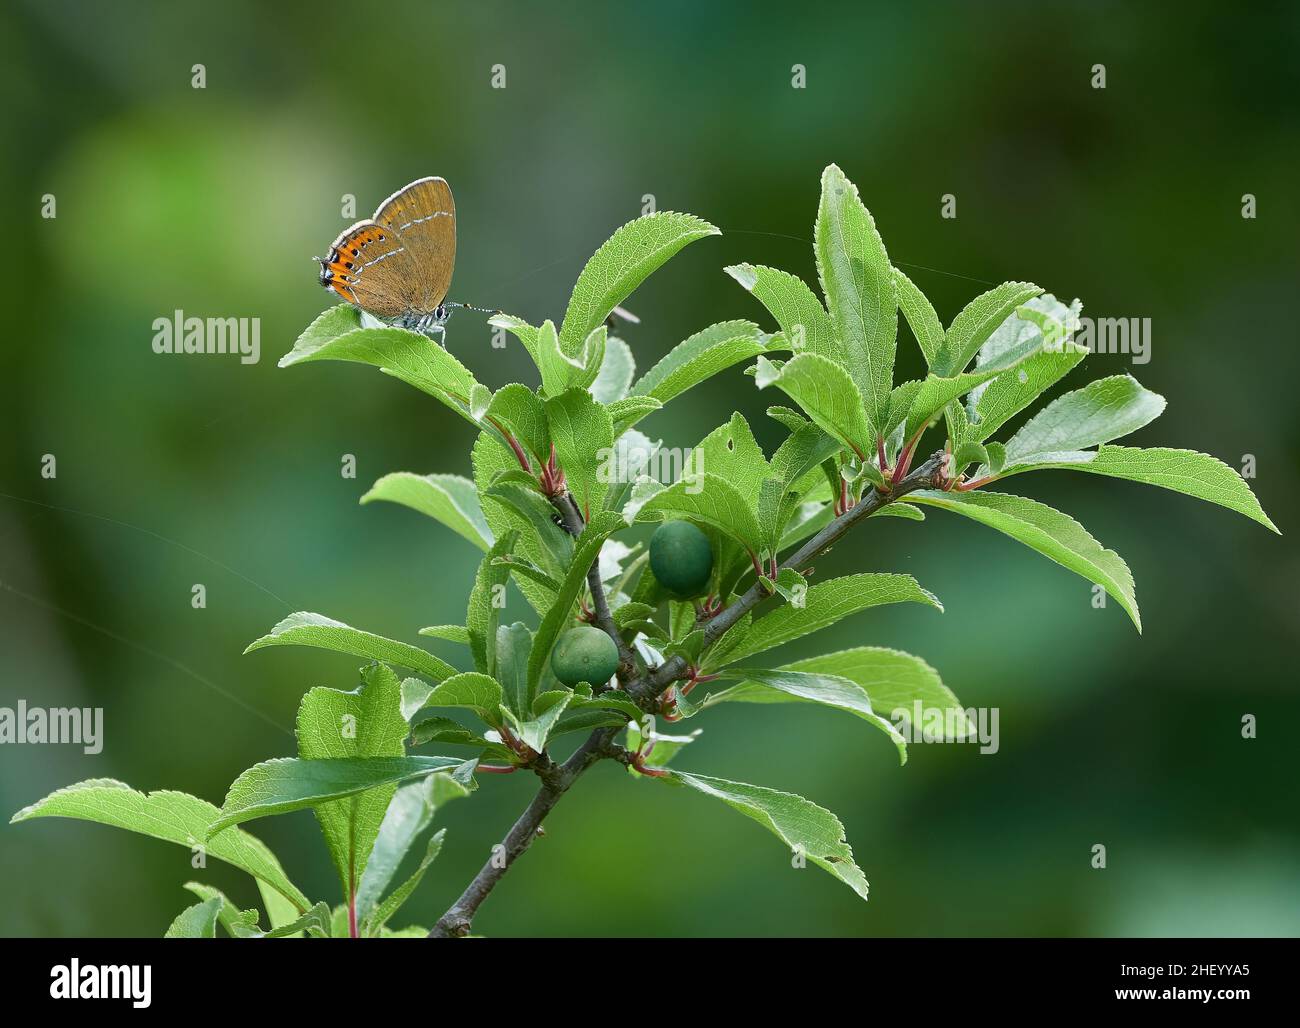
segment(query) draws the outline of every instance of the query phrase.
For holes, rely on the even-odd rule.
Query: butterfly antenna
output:
[[[463,303],[451,302],[445,302],[445,306],[493,315],[504,313],[497,309],[489,309]]]

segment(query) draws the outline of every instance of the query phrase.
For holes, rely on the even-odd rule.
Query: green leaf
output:
[[[230,826],[254,819],[309,808],[385,786],[397,784],[427,775],[462,767],[466,762],[456,758],[433,756],[321,759],[277,758],[258,764],[242,773],[231,785],[219,816],[208,828],[210,838],[217,836]]]
[[[1031,334],[1018,344],[1001,350],[996,356],[982,363],[975,371],[959,373],[949,378],[930,374],[921,384],[911,402],[905,425],[905,437],[909,439],[927,423],[954,400],[1034,356],[1045,343],[1042,334]]]
[[[767,532],[766,544],[771,552],[776,550],[786,528],[802,502],[806,502],[811,482],[820,482],[817,472],[822,463],[835,455],[841,448],[840,442],[812,423],[803,423],[795,428],[774,454],[770,463],[772,475],[764,484],[760,494],[758,514],[760,524]]]
[[[885,423],[892,380],[897,330],[897,307],[893,270],[873,219],[859,198],[858,190],[833,163],[823,172],[821,197],[815,229],[814,246],[820,281],[841,346],[842,359],[865,404],[866,417],[875,432]]]
[[[219,890],[199,882],[187,882],[184,887],[204,901],[218,900],[218,920],[233,938],[300,938],[306,930],[316,937],[329,937],[331,929],[331,917],[328,905],[320,901],[301,916],[293,916],[274,924],[271,929],[264,931],[259,928],[257,911],[253,909],[241,911]]]
[[[649,752],[642,752],[642,764],[651,767],[664,767],[688,745],[696,740],[701,734],[701,730],[697,729],[687,735],[674,735],[662,734],[654,730],[652,719],[635,719],[627,724],[625,745],[628,750],[635,752],[641,749],[644,744],[648,744]],[[635,768],[630,765],[626,768],[630,774],[636,777],[643,777]]]
[[[299,919],[299,912],[294,903],[258,878],[256,883],[263,906],[266,910],[271,930],[277,930],[293,924]],[[295,930],[279,937],[300,937],[301,933]],[[215,816],[217,810],[213,806],[211,816]],[[234,834],[228,831],[227,835]]]
[[[437,638],[447,641],[460,643],[467,646],[471,642],[467,627],[456,625],[436,625],[426,627],[419,630],[418,634]]]
[[[863,573],[841,577],[813,585],[807,590],[802,608],[787,603],[754,622],[748,632],[720,663],[715,651],[706,655],[706,668],[713,670],[755,655],[828,626],[854,613],[873,606],[901,602],[919,602],[942,610],[942,606],[934,596],[919,586],[915,579],[908,575]]]
[[[614,438],[618,438],[643,418],[661,408],[663,404],[656,398],[647,396],[630,396],[610,403],[606,410],[611,420]]]
[[[904,719],[913,721],[918,704],[924,716],[934,712],[941,713],[943,724],[953,726],[953,733],[945,733],[944,738],[951,741],[962,740],[975,732],[975,728],[956,696],[943,684],[936,670],[921,659],[905,652],[881,647],[858,647],[790,663],[777,670],[784,672],[797,672],[847,679],[866,691],[873,711],[895,722]],[[780,691],[758,681],[749,680],[709,694],[700,705],[705,708],[724,702],[771,703],[795,702],[803,699],[816,702],[814,697],[802,697],[791,691]],[[738,678],[748,673],[742,669],[735,672]]]
[[[469,795],[469,790],[446,774],[436,774],[399,787],[388,807],[372,848],[357,896],[357,915],[363,921],[378,906],[382,895],[394,878],[403,860],[420,835],[429,827],[437,811],[453,800]]]
[[[1246,483],[1235,469],[1213,457],[1196,451],[1164,448],[1137,448],[1103,445],[1097,451],[1055,455],[1056,460],[1018,465],[1005,470],[1005,475],[1050,468],[1081,471],[1158,486],[1219,505],[1242,514],[1274,531],[1279,532]]]
[[[641,506],[636,514],[636,521],[654,521],[680,517],[710,525],[737,542],[751,553],[757,554],[762,548],[763,534],[754,509],[747,499],[734,485],[717,475],[706,473],[687,479],[682,479],[667,488],[657,492]]]
[[[481,672],[489,676],[496,673],[495,641],[500,609],[497,603],[498,590],[504,587],[510,575],[510,567],[496,564],[496,559],[512,553],[519,537],[518,531],[512,529],[498,538],[480,563],[467,605],[466,623],[476,667]]]
[[[90,779],[56,791],[17,812],[11,819],[12,824],[43,817],[67,817],[113,826],[192,849],[203,846],[207,856],[221,860],[245,871],[291,902],[300,913],[311,905],[307,898],[287,877],[278,860],[263,843],[243,830],[230,831],[205,843],[209,825],[220,813],[214,805],[188,794],[173,791],[139,792],[114,779]]]
[[[218,896],[189,907],[180,913],[166,931],[163,938],[215,938],[215,929],[222,902]]]
[[[745,668],[727,673],[731,677],[741,678],[740,684],[731,688],[711,693],[701,704],[702,709],[736,697],[729,695],[734,689],[742,691],[755,685],[797,699],[805,700],[852,713],[885,732],[897,748],[900,764],[905,764],[907,759],[906,740],[891,722],[875,712],[867,689],[857,682],[846,677],[821,672],[799,671],[787,669],[763,670]]]
[[[500,683],[494,678],[478,672],[466,672],[452,676],[434,688],[425,700],[424,707],[461,708],[472,710],[491,727],[499,727],[501,721],[499,710],[503,700],[503,691]]]
[[[597,472],[613,450],[614,434],[609,412],[584,389],[575,388],[545,402],[545,410],[559,465],[563,470],[570,491],[585,517],[602,508],[607,485]]]
[[[461,745],[478,748],[485,752],[491,750],[494,757],[508,755],[509,751],[486,739],[482,734],[472,731],[453,719],[441,716],[429,716],[411,725],[410,746],[416,747],[431,743],[438,743],[444,745]]]
[[[261,936],[265,938],[300,938],[304,931],[314,937],[327,938],[331,936],[332,928],[331,910],[325,902],[318,902],[302,916],[287,924],[276,926]]]
[[[894,267],[893,272],[897,302],[921,350],[927,366],[933,365],[941,349],[945,334],[935,310],[923,293],[903,272]]]
[[[595,252],[578,277],[563,320],[560,337],[566,352],[573,353],[588,335],[602,325],[615,306],[621,304],[648,276],[689,243],[707,236],[719,234],[719,230],[701,219],[688,215],[670,212],[659,212],[635,220],[621,227]]]
[[[1060,396],[1030,419],[1006,444],[1005,459],[1007,467],[1022,463],[1037,463],[1055,453],[1089,448],[1128,434],[1148,424],[1162,413],[1166,404],[1164,398],[1146,389],[1128,374],[1095,380],[1082,388]]]
[[[357,629],[319,614],[307,612],[298,612],[290,615],[276,625],[269,634],[256,640],[246,648],[245,653],[268,646],[287,645],[304,645],[358,656],[371,660],[396,664],[438,681],[456,673],[455,667],[420,648]]]
[[[863,398],[847,371],[839,365],[820,355],[805,353],[778,367],[763,357],[759,358],[755,381],[760,390],[774,384],[792,398],[816,425],[851,449],[862,461],[875,452],[874,431],[864,412]]]
[[[434,474],[422,476],[407,472],[397,472],[381,477],[360,500],[363,505],[378,499],[401,504],[433,518],[483,550],[488,549],[493,541],[493,535],[484,516],[474,483],[460,476],[448,474]]]
[[[652,367],[634,384],[631,394],[654,398],[665,404],[701,382],[733,365],[767,351],[769,343],[760,333],[756,325],[748,321],[729,321],[709,326],[679,344]]]
[[[402,687],[396,675],[386,665],[376,664],[363,670],[363,685],[352,693],[318,686],[304,694],[295,722],[299,756],[307,761],[352,758],[402,757],[405,753],[405,741],[409,728],[402,709]],[[352,896],[359,886],[367,860],[395,787],[390,785],[316,807],[315,813],[339,877],[344,896]]]
[[[949,377],[962,372],[989,338],[1019,307],[1042,293],[1042,289],[1032,283],[1008,282],[997,286],[972,300],[954,319],[947,332],[934,362],[934,369],[940,376]]]
[[[539,694],[535,702],[538,713],[525,719],[518,717],[503,705],[501,709],[514,735],[537,753],[541,753],[545,748],[553,729],[574,696],[566,688]]]
[[[539,464],[544,463],[550,454],[550,440],[549,427],[543,403],[533,391],[520,383],[511,383],[504,386],[495,393],[482,419],[498,429],[509,433]]]
[[[751,507],[756,507],[762,483],[771,473],[770,465],[744,417],[734,412],[730,420],[712,431],[692,449],[682,473],[682,479],[691,480],[706,472],[726,480],[742,495]]]
[[[241,910],[219,890],[201,883],[191,881],[184,884],[184,888],[195,895],[205,904],[213,900],[217,901],[217,920],[232,938],[255,938],[262,937],[264,933],[258,927],[259,914],[256,909]]]
[[[413,873],[373,910],[363,923],[361,933],[364,937],[379,937],[384,927],[391,918],[409,898],[424,876],[429,867],[441,851],[445,835],[445,828],[432,835],[427,846],[425,855]]]
[[[323,313],[300,337],[292,350],[280,359],[278,366],[283,367],[311,361],[330,359],[370,364],[442,401],[467,420],[474,423],[468,404],[471,391],[476,382],[471,373],[449,352],[421,334],[398,328],[360,328],[357,312],[348,305],[341,305]]]
[[[758,299],[775,319],[789,347],[796,353],[809,352],[835,360],[840,356],[839,344],[835,337],[830,317],[813,291],[799,277],[768,267],[742,264],[724,268],[726,272]]]
[[[627,526],[622,516],[613,512],[602,512],[596,514],[584,528],[575,545],[574,558],[551,607],[543,617],[535,636],[528,664],[529,689],[535,694],[544,670],[548,664],[552,647],[561,631],[569,622],[573,607],[585,583],[589,571],[606,539],[616,531]]]
[[[511,315],[493,315],[488,324],[508,330],[522,342],[539,371],[542,380],[541,397],[557,396],[573,385],[581,384],[584,389],[590,383],[581,381],[586,377],[589,359],[594,363],[598,356],[592,352],[593,345],[599,345],[601,352],[598,358],[603,361],[604,337],[585,342],[581,353],[574,355],[562,351],[554,323],[548,320],[539,329]],[[592,378],[598,371],[598,364],[592,371]]]
[[[846,843],[843,825],[833,813],[800,796],[767,788],[705,776],[669,770],[665,780],[679,783],[706,795],[720,800],[767,828],[796,853],[826,870],[847,885],[864,900],[868,898],[868,882],[854,862],[851,847]]]
[[[542,586],[553,595],[559,586],[558,580],[553,576],[525,558],[513,555],[507,555],[493,559],[493,565],[506,568],[515,575],[516,581],[523,580],[529,580]]]
[[[926,490],[911,493],[908,498],[913,502],[939,507],[961,514],[1004,533],[1103,588],[1121,604],[1140,632],[1141,624],[1134,593],[1133,579],[1127,566],[1117,553],[1105,548],[1071,517],[1046,505],[1024,497],[983,491],[964,493],[948,493]]]
[[[635,360],[631,350],[627,343],[621,339],[612,336],[607,338],[605,354],[597,376],[588,388],[594,398],[599,402],[607,405],[623,399],[628,395],[635,373]]]
[[[552,576],[559,576],[568,565],[572,552],[572,537],[553,520],[555,509],[538,490],[534,481],[526,485],[515,481],[498,480],[485,492],[485,498],[501,505],[537,544],[529,548],[541,558],[536,563]]]
[[[534,691],[529,679],[528,667],[532,644],[532,633],[522,622],[516,622],[508,626],[500,626],[497,631],[498,677],[502,687],[504,705],[517,715],[524,716],[533,709]]]
[[[1021,306],[991,335],[978,354],[976,367],[980,368],[1000,359],[1002,354],[1030,343],[1037,337],[1043,340],[1042,349],[1012,371],[1005,371],[990,382],[979,386],[968,395],[966,409],[970,425],[963,435],[973,441],[983,441],[1059,380],[1085,358],[1088,351],[1069,339],[1079,325],[1080,303],[1067,307],[1050,294],[1043,294]]]

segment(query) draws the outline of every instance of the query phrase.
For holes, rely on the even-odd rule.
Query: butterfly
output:
[[[326,258],[313,258],[321,264],[320,281],[324,287],[360,309],[365,324],[367,315],[379,323],[413,330],[431,337],[444,337],[451,308],[462,308],[490,314],[501,312],[446,301],[454,265],[456,245],[455,209],[450,187],[442,177],[426,177],[414,181],[384,200],[371,219],[361,220],[343,231],[333,243]]]

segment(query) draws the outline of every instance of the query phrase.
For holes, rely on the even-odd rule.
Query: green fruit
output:
[[[649,562],[655,578],[671,593],[680,598],[691,598],[701,594],[709,583],[713,562],[712,550],[708,537],[694,523],[679,521],[665,521],[653,534],[649,550]]]
[[[600,629],[589,626],[580,626],[568,630],[562,634],[552,650],[551,667],[557,679],[564,684],[572,687],[582,682],[597,685],[607,682],[618,669],[619,657],[616,645],[609,635]]]

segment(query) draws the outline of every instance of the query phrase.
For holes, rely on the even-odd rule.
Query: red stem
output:
[[[354,888],[350,892],[348,903],[348,914],[349,936],[354,939],[359,938],[356,904],[356,892]]]
[[[527,472],[531,473],[531,464],[527,455],[513,435],[506,429],[495,419],[488,419],[490,423],[500,431],[512,449],[523,470]]]

